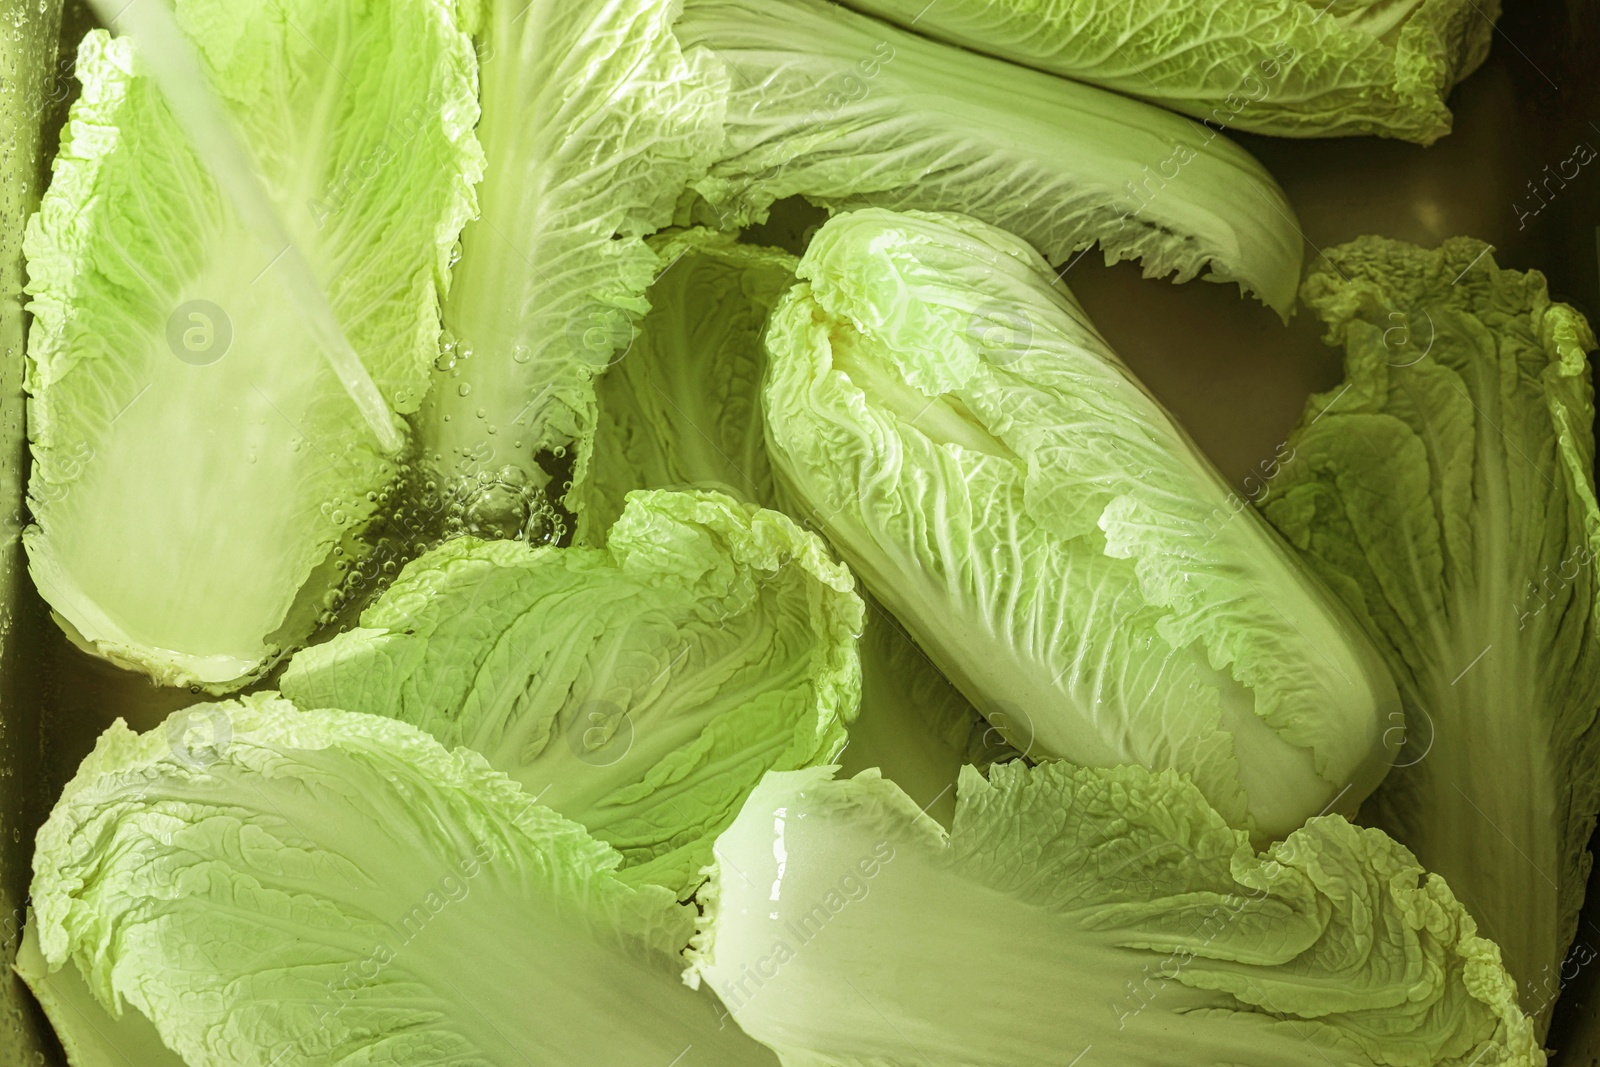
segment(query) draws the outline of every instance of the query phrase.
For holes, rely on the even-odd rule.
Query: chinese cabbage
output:
[[[398,468],[372,435],[264,256],[178,125],[131,43],[94,30],[82,41],[76,70],[85,88],[71,111],[48,191],[26,234],[32,314],[28,372],[32,526],[26,537],[31,575],[70,637],[91,651],[167,684],[235,689],[309,634],[335,579],[328,563],[334,545],[360,531]],[[393,413],[416,411],[438,349],[439,305],[451,248],[474,203],[471,188],[483,161],[473,137],[475,58],[446,0],[399,0],[391,4],[185,0],[176,12],[294,237],[323,285],[340,324]]]
[[[181,711],[166,727],[140,736],[116,722],[82,765],[40,833],[33,890],[39,946],[49,967],[77,967],[98,1003],[114,1016],[137,1010],[190,1067],[331,1067],[344,1064],[635,1063],[736,1065],[771,1063],[770,1054],[718,1020],[714,1003],[679,983],[677,954],[692,931],[693,912],[660,886],[628,887],[615,876],[619,854],[549,810],[468,750],[449,751],[404,722],[330,710],[301,710],[271,693]]]
[[[1357,828],[1338,816],[1319,817],[1260,855],[1180,775],[1128,767],[1095,770],[1056,763],[963,770],[953,829],[947,834],[895,786],[870,773],[833,781],[830,767],[768,776],[717,843],[718,871],[699,896],[705,910],[691,955],[690,983],[709,983],[744,1030],[776,1049],[786,1067],[1010,1067],[1102,1061],[1128,1067],[1168,1067],[1175,1059],[1237,1067],[1470,1067],[1534,1067],[1545,1062],[1493,944],[1481,937],[1443,879],[1423,871],[1408,852],[1377,830]]]
[[[634,492],[602,549],[456,539],[413,561],[353,630],[296,655],[278,684],[301,706],[332,706],[402,719],[451,746],[465,745],[624,856],[620,878],[686,890],[696,885],[714,839],[764,772],[830,761],[845,744],[845,727],[855,716],[861,686],[856,644],[863,609],[848,572],[831,558],[822,542],[782,515],[709,492]]]
[[[1278,837],[1326,810],[1352,811],[1387,771],[1387,729],[1399,703],[1385,666],[1352,619],[1257,515],[1230,509],[1227,483],[1111,351],[1038,254],[1010,235],[967,217],[867,210],[836,216],[815,237],[798,271],[803,280],[773,312],[764,400],[773,467],[868,587],[1011,743],[1033,755],[1095,766],[1130,764],[1184,771],[1232,825]]]
[[[1300,276],[1302,241],[1291,205],[1269,174],[1247,153],[1213,131],[1141,101],[927,40],[823,0],[687,0],[676,31],[688,55],[708,55],[726,67],[731,86],[726,107],[726,144],[711,173],[694,186],[710,205],[700,215],[727,227],[765,218],[772,202],[799,194],[835,210],[856,207],[958,211],[1016,233],[1057,265],[1098,243],[1108,262],[1139,259],[1147,276],[1236,282],[1287,318]]]
[[[540,494],[573,504],[586,477],[596,416],[595,379],[633,339],[634,321],[649,308],[644,294],[662,263],[642,238],[672,221],[676,200],[687,183],[703,174],[721,147],[726,76],[714,59],[683,54],[672,31],[679,0],[489,0],[481,29],[483,119],[478,129],[489,163],[480,191],[482,214],[464,230],[455,284],[443,314],[449,343],[421,422],[425,456],[448,498],[458,499],[482,532],[502,536],[525,535]]]
[[[1542,274],[1500,269],[1484,243],[1459,237],[1432,251],[1374,236],[1333,248],[1308,278],[1303,295],[1345,351],[1346,382],[1313,400],[1263,510],[1364,623],[1395,672],[1408,720],[1396,769],[1362,812],[1442,874],[1500,948],[1530,1012],[1546,1026],[1591,867],[1587,844],[1600,803],[1600,649],[1598,645],[1600,518],[1594,487],[1593,389],[1586,354],[1596,342],[1581,314],[1550,299]]]
[[[1498,0],[1235,0],[1222,4],[1187,0],[865,0],[848,0],[851,6],[948,41],[1164,105],[1214,126],[1289,137],[1379,134],[1429,144],[1450,131],[1452,117],[1444,102],[1452,89],[1486,59],[1499,10]]]

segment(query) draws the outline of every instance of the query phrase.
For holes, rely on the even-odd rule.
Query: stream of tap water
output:
[[[105,24],[116,33],[132,37],[141,62],[160,87],[170,109],[189,136],[200,158],[207,161],[220,189],[258,241],[263,260],[280,281],[288,307],[301,318],[384,451],[394,456],[405,444],[398,423],[336,317],[323,284],[317,278],[293,230],[267,193],[249,150],[234,129],[224,107],[167,5],[149,0],[87,0]]]

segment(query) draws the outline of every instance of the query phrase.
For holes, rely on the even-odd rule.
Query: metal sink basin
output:
[[[1429,245],[1459,233],[1491,241],[1501,266],[1545,271],[1554,297],[1600,319],[1600,0],[1570,0],[1566,3],[1507,5],[1488,63],[1453,94],[1457,131],[1430,149],[1375,139],[1292,141],[1242,135],[1237,138],[1278,177],[1299,214],[1308,254],[1367,232]],[[18,945],[35,829],[95,737],[118,715],[143,730],[193,699],[187,691],[164,690],[83,655],[65,641],[30,586],[19,545],[26,457],[23,397],[22,226],[38,197],[74,85],[68,63],[78,40],[93,21],[82,5],[53,0],[0,0],[0,481],[0,969],[0,1067],[65,1063],[47,1024],[9,968]],[[1064,275],[1102,331],[1231,479],[1240,483],[1285,440],[1310,392],[1328,388],[1340,379],[1340,354],[1322,345],[1315,322],[1302,311],[1287,328],[1270,311],[1224,286],[1146,281],[1130,263],[1108,268],[1087,255]],[[1568,977],[1549,1039],[1561,1067],[1600,1066],[1600,966],[1588,966]],[[1600,879],[1595,879],[1578,937],[1600,959]],[[1588,158],[1574,177],[1532,189],[1552,172],[1570,174],[1583,148]]]

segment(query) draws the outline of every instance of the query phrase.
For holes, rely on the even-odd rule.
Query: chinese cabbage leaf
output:
[[[996,716],[1000,723],[1020,727],[1010,731],[1022,751],[1007,742],[997,727],[986,722],[887,612],[867,595],[863,597],[867,607],[866,625],[860,641],[863,686],[859,714],[849,729],[849,743],[836,760],[846,775],[875,768],[914,799],[920,808],[948,827],[955,808],[955,786],[961,767],[969,764],[984,768],[996,760],[1013,759],[1026,754],[1030,729],[1020,709],[1004,709]]]
[[[761,338],[770,309],[794,279],[795,258],[777,249],[736,243],[730,235],[698,228],[653,242],[666,266],[647,294],[651,308],[629,350],[598,380],[599,417],[590,472],[579,506],[578,541],[598,544],[623,510],[624,497],[633,489],[691,486],[726,489],[738,498],[767,507],[777,507],[763,436],[759,388],[764,359]]]
[[[119,1017],[112,1017],[95,997],[75,965],[64,965],[52,971],[39,948],[37,924],[30,910],[14,968],[42,1008],[62,1046],[70,1067],[185,1067],[184,1060],[165,1045],[154,1025],[138,1011],[123,1011]]]
[[[781,508],[765,446],[759,386],[766,362],[761,336],[773,304],[794,279],[795,258],[779,250],[736,243],[731,235],[698,229],[657,240],[657,252],[670,264],[648,293],[652,306],[630,351],[600,378],[598,433],[579,518],[579,542],[599,543],[631,490],[682,486],[718,486],[763,507]],[[1009,749],[883,610],[869,600],[860,650],[862,681],[860,708],[839,761],[850,770],[878,767],[944,820],[953,812],[955,775],[963,762],[1009,755]]]

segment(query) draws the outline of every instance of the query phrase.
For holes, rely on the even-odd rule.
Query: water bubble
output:
[[[463,382],[458,387],[458,396],[465,397],[471,394],[472,388],[469,383]]]

